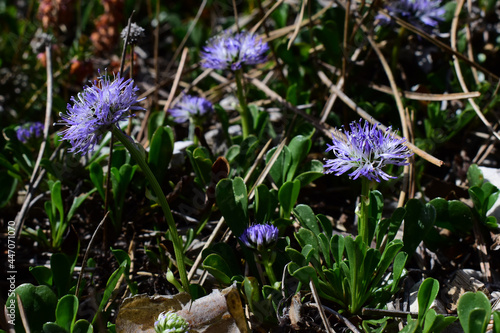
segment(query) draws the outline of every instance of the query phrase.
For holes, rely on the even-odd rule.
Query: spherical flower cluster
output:
[[[204,115],[209,112],[213,112],[213,105],[209,101],[202,97],[198,97],[189,95],[184,95],[179,102],[177,102],[173,108],[169,109],[169,113],[174,117],[174,121],[178,123],[182,123],[188,121],[192,117],[200,117]]]
[[[356,180],[360,175],[380,183],[380,178],[387,180],[390,178],[396,178],[389,175],[382,170],[383,167],[389,164],[400,166],[409,164],[406,159],[414,154],[404,145],[405,139],[397,139],[389,126],[385,133],[375,125],[370,125],[369,121],[365,121],[364,126],[360,121],[350,123],[351,132],[345,131],[345,138],[339,139],[334,136],[332,140],[334,144],[328,146],[326,152],[332,151],[337,158],[327,160],[324,166],[326,168],[325,173],[334,173],[338,176],[354,168],[354,171],[348,175]]]
[[[128,43],[130,46],[130,44],[134,45],[138,43],[145,35],[145,29],[138,25],[135,22],[130,24],[130,32],[128,38]],[[120,35],[124,42],[126,40],[128,27],[125,27],[122,31]]]
[[[189,331],[189,325],[185,319],[173,312],[162,312],[158,317],[154,324],[154,328],[156,333],[185,333]]]
[[[278,228],[273,225],[265,224],[257,224],[247,228],[242,234],[239,238],[244,245],[248,247],[256,250],[260,252],[272,248],[276,244],[278,237]]]
[[[202,59],[201,65],[206,68],[221,69],[227,69],[236,70],[241,68],[243,64],[254,65],[266,62],[266,53],[269,49],[269,45],[256,35],[245,31],[233,35],[229,31],[224,31],[221,35],[215,36],[209,40],[201,53]]]
[[[395,16],[407,21],[413,25],[422,29],[430,27],[434,28],[438,26],[439,22],[444,19],[445,9],[441,7],[441,0],[391,0],[385,8],[393,16]],[[390,19],[383,15],[379,14],[375,18],[381,20],[381,22],[386,24],[390,22]]]
[[[137,94],[138,88],[134,85],[134,81],[131,79],[126,80],[117,74],[112,81],[106,74],[99,77],[99,80],[94,82],[92,86],[86,86],[83,91],[78,94],[77,98],[71,97],[72,105],[68,103],[67,108],[67,114],[60,114],[62,120],[56,124],[68,126],[61,132],[62,136],[62,140],[68,140],[73,147],[68,150],[71,152],[85,154],[93,150],[95,146],[110,129],[114,125],[118,125],[118,122],[129,117],[132,110],[143,110],[143,108],[134,105],[144,99],[137,100]]]
[[[25,143],[31,138],[37,138],[41,136],[43,132],[44,129],[44,125],[40,122],[29,122],[20,126],[16,131],[17,139],[22,142]]]

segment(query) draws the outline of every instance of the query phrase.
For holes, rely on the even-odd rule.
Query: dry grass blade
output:
[[[19,311],[22,323],[26,333],[31,333],[31,331],[29,325],[28,319],[26,315],[22,301],[19,294],[16,294],[17,306],[17,307]]]
[[[183,71],[185,62],[186,62],[188,52],[188,48],[184,48],[181,57],[178,69],[177,70],[169,95],[168,99],[163,109],[164,112],[167,112],[173,100]]]
[[[477,91],[471,92],[454,93],[444,94],[437,94],[423,93],[408,91],[398,91],[401,97],[414,100],[427,101],[445,101],[465,99],[472,98],[480,97],[481,93]],[[393,94],[393,90],[389,87],[372,83],[371,82],[368,86],[373,89],[382,92],[389,94]]]
[[[282,4],[283,4],[284,0],[279,0],[273,5],[271,9],[267,10],[265,14],[259,22],[252,28],[250,30],[251,33],[255,33],[260,27],[275,10]]]
[[[313,297],[314,298],[316,307],[318,310],[324,326],[327,332],[335,332],[329,323],[321,303],[319,296],[317,292],[316,287],[312,280],[309,283]]]
[[[296,29],[296,25],[293,25],[285,27],[272,31],[267,38],[263,39],[268,42],[281,37],[285,36]],[[306,25],[320,23],[320,22],[319,18],[331,7],[326,6],[314,15],[310,19],[306,19],[301,22],[300,23],[300,28]]]
[[[290,48],[297,36],[300,30],[301,26],[300,22],[301,23],[302,22],[305,10],[308,0],[302,0],[302,3],[300,11],[298,16],[296,20],[296,25],[293,33],[289,40],[288,44],[287,45],[287,49],[291,49]]]

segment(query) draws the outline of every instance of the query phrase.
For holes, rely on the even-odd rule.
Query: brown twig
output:
[[[300,11],[298,16],[296,19],[295,25],[292,36],[291,36],[287,45],[287,49],[289,50],[294,41],[298,34],[300,30],[301,26],[301,22],[302,22],[305,10],[305,6],[307,5],[308,0],[302,0],[302,3]]]

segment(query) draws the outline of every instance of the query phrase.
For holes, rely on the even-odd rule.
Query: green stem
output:
[[[370,181],[368,178],[362,177],[362,184],[360,204],[359,218],[358,229],[358,233],[361,237],[364,243],[370,248],[371,241],[367,238],[369,238],[369,224],[368,220],[369,216],[370,190]]]
[[[273,270],[272,266],[276,257],[276,256],[275,252],[268,253],[266,249],[261,254],[262,262],[269,280],[269,284],[273,287],[276,281],[277,281]]]
[[[251,125],[251,121],[249,109],[245,99],[242,81],[243,79],[243,74],[241,69],[234,71],[235,76],[235,80],[237,85],[237,94],[240,105],[240,111],[241,121],[242,125],[243,139],[247,138],[250,133]]]
[[[129,137],[125,135],[122,131],[113,125],[112,132],[115,136],[125,147],[129,151],[131,155],[141,168],[146,177],[151,187],[156,195],[160,205],[161,206],[171,234],[174,247],[174,251],[181,282],[184,289],[183,291],[190,292],[184,259],[184,255],[181,241],[178,234],[175,222],[172,215],[171,211],[165,196],[158,182],[141,153]]]

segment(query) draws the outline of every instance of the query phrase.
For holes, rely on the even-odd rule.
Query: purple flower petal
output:
[[[213,107],[211,103],[207,100],[205,98],[187,95],[182,97],[182,99],[171,109],[169,109],[169,113],[174,117],[174,121],[178,123],[182,123],[188,121],[190,117],[198,117],[202,116],[207,113],[213,111]]]
[[[386,165],[391,164],[399,166],[408,165],[407,158],[414,154],[404,145],[405,139],[397,139],[389,126],[385,133],[375,125],[372,125],[366,120],[363,126],[361,122],[352,122],[350,125],[351,132],[344,130],[345,138],[340,140],[333,136],[332,145],[327,144],[326,152],[333,152],[336,158],[327,160],[324,165],[325,170],[324,173],[333,173],[338,176],[343,174],[353,169],[348,175],[355,180],[361,176],[380,182],[380,178],[387,180],[391,178],[396,178],[385,173],[382,169]]]
[[[142,107],[133,105],[144,99],[137,100],[137,93],[138,89],[134,84],[132,79],[125,80],[118,73],[112,82],[106,74],[99,78],[99,81],[94,81],[93,86],[87,86],[76,97],[71,97],[72,105],[68,103],[66,114],[60,114],[62,119],[56,124],[68,126],[62,133],[62,140],[68,140],[73,147],[68,150],[71,152],[85,154],[92,151],[106,133],[110,130],[111,126],[118,124],[118,122],[131,116],[130,111],[135,110],[144,110]]]
[[[254,34],[245,31],[233,35],[229,32],[225,31],[221,35],[215,36],[208,40],[207,44],[201,53],[202,60],[201,65],[206,68],[221,69],[219,70],[228,69],[235,70],[240,69],[243,64],[254,65],[266,62],[267,58],[266,53],[269,49],[268,44]]]
[[[248,247],[259,251],[269,249],[274,246],[278,238],[278,230],[275,226],[267,224],[257,224],[247,228],[239,238],[244,245]]]
[[[438,26],[439,22],[444,20],[445,9],[441,7],[441,0],[392,0],[385,7],[389,13],[393,16],[399,17],[407,21],[418,28],[423,29],[435,28]],[[391,22],[385,16],[380,14],[375,17],[380,20],[380,23],[385,24]]]

